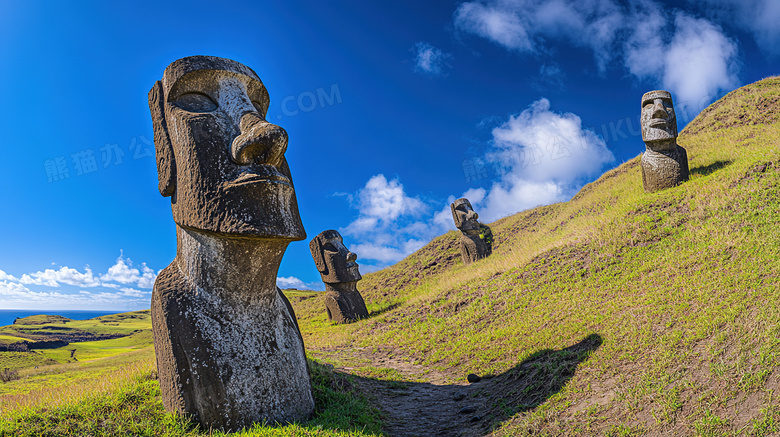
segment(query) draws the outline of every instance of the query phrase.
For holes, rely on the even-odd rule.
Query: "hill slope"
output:
[[[681,133],[678,143],[688,150],[691,180],[675,188],[652,194],[643,193],[638,156],[587,185],[571,201],[530,210],[491,224],[497,243],[494,256],[467,267],[458,259],[455,232],[448,233],[393,267],[366,276],[359,286],[374,316],[349,326],[329,326],[318,299],[295,299],[307,347],[313,355],[366,378],[393,379],[427,384],[429,394],[457,388],[467,372],[496,376],[483,383],[467,386],[467,400],[441,406],[443,429],[477,435],[494,430],[497,435],[731,435],[780,433],[780,410],[774,390],[780,377],[780,301],[778,294],[780,238],[780,151],[780,78],[770,78],[734,91],[704,111]],[[474,407],[474,414],[456,414],[465,402]],[[425,430],[425,416],[415,418]],[[637,153],[644,149],[637,138]]]

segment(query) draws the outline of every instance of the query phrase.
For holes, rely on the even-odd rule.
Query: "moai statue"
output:
[[[309,245],[312,256],[326,288],[325,303],[328,318],[336,323],[349,323],[369,316],[365,303],[356,286],[358,281],[362,278],[356,262],[357,256],[346,248],[341,235],[335,230],[326,230],[312,239]]]
[[[643,185],[646,192],[653,192],[666,188],[674,187],[687,180],[689,176],[688,160],[686,150],[678,145],[676,139],[678,135],[676,117],[670,92],[658,90],[645,93],[642,98],[641,123],[642,138],[646,145],[646,150],[642,156],[641,163]]]
[[[151,307],[155,349],[163,403],[167,410],[189,416],[206,429],[237,430],[257,422],[282,422],[305,419],[313,413],[314,403],[303,341],[291,305],[275,284],[279,264],[289,243],[307,237],[299,215],[294,187],[286,159],[287,131],[265,120],[270,98],[256,72],[240,63],[218,57],[194,56],[177,60],[167,67],[148,95],[152,115],[160,194],[170,196],[177,235],[177,254],[172,263],[159,274],[154,286]]]
[[[469,264],[475,261],[489,256],[492,252],[492,245],[493,237],[491,229],[486,225],[482,224],[477,221],[478,215],[473,209],[468,199],[462,197],[451,204],[451,209],[454,221],[456,226],[462,233],[460,240],[460,250],[462,259],[465,264]]]

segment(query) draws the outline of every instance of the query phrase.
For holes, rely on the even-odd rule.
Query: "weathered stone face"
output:
[[[479,229],[478,214],[473,209],[468,199],[464,198],[460,198],[451,204],[451,209],[455,226],[462,231],[473,231]]]
[[[676,117],[670,92],[658,90],[645,93],[642,98],[641,121],[641,126],[643,141],[652,149],[658,151],[667,149],[669,141],[674,139],[678,136],[677,128]]]
[[[240,63],[222,58],[195,56],[175,61],[165,70],[163,80],[156,83],[148,97],[154,123],[160,188],[162,195],[171,196],[174,221],[181,226],[218,233],[254,237],[268,237],[298,240],[306,237],[299,214],[291,174],[284,155],[287,147],[287,132],[280,127],[264,120],[270,100],[265,87],[253,71]]]
[[[281,259],[291,240],[305,239],[289,168],[284,158],[288,138],[285,130],[263,120],[270,100],[256,73],[242,64],[223,58],[197,56],[174,61],[148,94],[154,128],[160,193],[171,198],[174,221],[177,225],[177,255],[173,262],[157,276],[151,302],[155,349],[163,404],[168,411],[186,415],[206,429],[238,430],[258,422],[282,422],[307,419],[315,410],[303,341],[293,309],[275,283]]]
[[[359,272],[355,254],[347,249],[340,234],[334,230],[325,230],[310,241],[310,250],[315,263],[326,286],[325,305],[328,319],[336,323],[349,323],[369,316],[364,300],[357,289],[357,283],[362,277]]]
[[[478,222],[478,215],[473,209],[469,200],[465,198],[460,198],[451,204],[451,209],[454,221],[456,226],[462,233],[460,240],[460,251],[462,259],[465,264],[469,264],[475,261],[489,256],[492,252],[492,240],[493,238],[491,229],[487,226]]]
[[[689,178],[687,152],[675,142],[678,135],[676,119],[670,92],[657,90],[645,93],[642,98],[641,117],[642,135],[646,145],[646,150],[641,159],[643,186],[646,192],[651,192],[676,186]]]
[[[321,275],[323,282],[328,283],[336,283],[353,282],[363,279],[359,272],[359,267],[356,261],[357,255],[347,249],[343,242],[342,236],[336,230],[326,230],[321,233],[310,242],[310,250],[313,258]]]

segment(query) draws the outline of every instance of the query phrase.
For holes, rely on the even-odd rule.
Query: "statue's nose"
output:
[[[661,99],[656,99],[654,103],[653,110],[652,119],[658,118],[668,118],[668,114],[663,104]]]
[[[231,147],[231,156],[234,161],[241,165],[264,164],[276,166],[280,165],[287,147],[288,139],[287,132],[281,127],[268,122],[255,112],[247,112],[240,118],[240,133],[233,141]]]
[[[352,262],[356,261],[357,257],[358,256],[354,253],[350,251],[349,251],[347,255],[347,262]]]

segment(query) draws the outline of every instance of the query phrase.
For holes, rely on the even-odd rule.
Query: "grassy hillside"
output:
[[[779,435],[780,405],[776,388],[780,379],[780,227],[780,78],[770,78],[734,91],[704,111],[680,135],[679,144],[688,150],[691,180],[675,188],[651,194],[643,193],[638,156],[603,175],[567,202],[537,208],[491,223],[495,240],[493,256],[466,267],[460,262],[455,231],[444,235],[393,267],[366,276],[359,285],[372,317],[349,325],[331,325],[327,320],[320,294],[302,291],[287,292],[298,316],[314,375],[317,416],[310,422],[282,427],[258,426],[239,435],[407,435],[628,436],[651,435],[688,436]],[[136,368],[106,370],[102,379],[121,381],[94,395],[65,396],[65,401],[30,403],[31,407],[6,406],[0,421],[0,433],[24,435],[209,435],[162,410],[149,346],[111,357],[59,365],[78,366],[126,359]],[[0,330],[0,335],[25,337],[41,331]],[[471,372],[483,376],[482,382],[467,384],[464,377]],[[139,335],[125,338],[129,342],[149,340]],[[637,137],[637,155],[645,148]],[[71,326],[86,331],[97,326]]]
[[[780,208],[780,130],[780,78],[771,78],[732,92],[698,116],[679,137],[679,144],[688,150],[692,180],[675,188],[652,194],[643,193],[638,157],[604,174],[568,202],[533,209],[491,224],[497,243],[493,257],[466,267],[458,260],[454,231],[443,236],[397,265],[368,276],[360,284],[366,301],[394,309],[349,326],[326,326],[320,302],[310,299],[296,302],[310,353],[364,375],[397,374],[376,368],[383,363],[411,362],[421,368],[416,378],[425,381],[426,373],[439,372],[455,383],[470,372],[496,376],[492,389],[504,395],[477,395],[483,419],[474,433],[495,431],[497,435],[769,435],[780,431],[780,410],[774,390],[780,377],[778,265]],[[556,374],[560,362],[549,362],[548,380],[532,381],[524,366],[546,351],[562,351],[593,336],[600,338],[598,347],[587,350],[576,365]],[[637,153],[644,147],[637,138]]]

